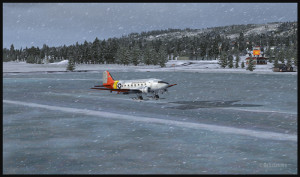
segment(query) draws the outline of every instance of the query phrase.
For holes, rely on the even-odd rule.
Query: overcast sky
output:
[[[178,28],[182,29],[187,28],[200,29],[208,27],[222,26],[236,24],[258,24],[270,22],[276,22],[297,21],[297,3],[3,3],[3,47],[9,48],[12,43],[16,48],[36,46],[40,47],[44,44],[51,46],[71,45],[77,42],[82,43],[86,40],[91,43],[97,36],[101,40],[113,37],[120,37],[134,32],[138,32],[164,29],[171,28]]]

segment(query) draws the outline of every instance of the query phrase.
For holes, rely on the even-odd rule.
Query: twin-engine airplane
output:
[[[178,84],[174,84],[170,85],[170,84],[159,79],[149,79],[129,80],[114,80],[113,78],[108,71],[104,71],[103,74],[103,85],[97,85],[90,89],[105,90],[109,90],[110,92],[115,91],[119,94],[121,92],[124,94],[136,94],[138,97],[138,99],[143,100],[142,94],[152,94],[155,99],[159,99],[159,93],[163,94],[163,93],[167,91],[167,88],[171,87]]]

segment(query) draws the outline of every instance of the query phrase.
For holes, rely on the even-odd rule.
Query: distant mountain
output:
[[[25,61],[29,63],[41,63],[45,60],[49,60],[49,62],[66,60],[71,58],[77,63],[95,64],[100,63],[104,64],[115,63],[123,64],[136,63],[134,64],[143,63],[157,65],[160,61],[162,65],[169,59],[174,59],[179,58],[195,60],[216,60],[222,54],[246,54],[254,48],[252,47],[260,46],[266,50],[269,48],[276,48],[275,52],[281,52],[283,56],[287,56],[293,53],[293,55],[297,53],[297,22],[273,22],[275,23],[259,24],[236,25],[216,27],[203,29],[172,29],[148,31],[149,32],[134,33],[118,38],[110,38],[106,40],[100,40],[97,38],[92,42],[85,41],[82,45],[78,43],[68,46],[50,47],[45,43],[42,48],[34,47],[22,49],[14,49],[13,43],[9,49],[3,49],[3,61]],[[282,52],[289,52],[286,55]]]
[[[156,30],[155,31],[143,32],[139,34],[137,33],[132,33],[128,35],[128,37],[137,39],[156,40],[160,39],[161,40],[169,40],[177,38],[190,37],[202,35],[214,36],[218,34],[222,37],[233,39],[238,38],[241,32],[247,37],[253,35],[260,35],[289,36],[297,31],[297,22],[272,22],[274,23],[260,24],[234,25],[229,26],[217,27],[202,29],[189,29],[189,28],[181,30],[181,29]]]

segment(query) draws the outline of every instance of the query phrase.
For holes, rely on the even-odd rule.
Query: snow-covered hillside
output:
[[[189,37],[196,36],[203,33],[208,33],[206,34],[210,35],[216,32],[220,34],[221,36],[226,37],[232,39],[239,37],[241,31],[242,32],[243,32],[246,37],[253,34],[257,35],[262,34],[267,34],[274,33],[274,35],[281,35],[285,34],[289,35],[291,34],[293,29],[291,28],[287,28],[280,32],[281,33],[275,33],[279,31],[280,31],[280,25],[284,23],[281,22],[278,22],[274,23],[261,24],[241,25],[236,25],[231,27],[229,26],[201,29],[183,30],[179,32],[175,32],[163,33],[156,35],[151,35],[145,36],[143,37],[147,40],[154,40],[158,39],[163,40],[168,39],[168,40],[176,38]],[[294,23],[294,28],[297,29],[297,22]],[[238,29],[241,28],[241,30],[235,30]]]
[[[280,24],[275,23],[277,24],[272,24],[258,25],[254,28],[249,30],[245,33],[245,36],[248,36],[252,34],[264,34],[268,32],[270,32],[277,31]]]

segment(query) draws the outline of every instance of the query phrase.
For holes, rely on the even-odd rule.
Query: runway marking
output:
[[[249,136],[259,138],[276,140],[280,140],[293,141],[297,142],[297,135],[278,133],[273,132],[263,131],[244,129],[232,127],[215,125],[199,123],[185,122],[165,119],[161,119],[148,117],[141,117],[130,115],[126,115],[102,111],[98,111],[82,109],[73,108],[57,106],[53,106],[40,104],[8,100],[3,100],[3,103],[7,103],[31,107],[36,108],[42,108],[55,111],[62,111],[62,112],[83,114],[93,116],[105,117],[106,118],[124,120],[131,121],[135,121],[149,123],[154,123],[170,125],[181,127],[207,130],[211,131],[231,134],[235,134]]]
[[[251,112],[266,113],[272,113],[287,114],[296,115],[299,113],[287,112],[280,111],[266,110],[259,110],[245,109],[235,108],[227,107],[229,108],[225,107],[227,108],[215,108],[218,109],[226,109],[231,110],[242,111]]]

